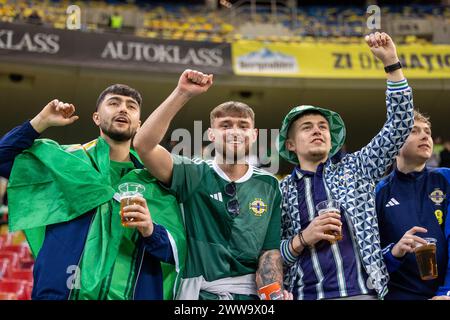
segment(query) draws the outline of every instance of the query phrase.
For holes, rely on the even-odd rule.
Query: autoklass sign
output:
[[[231,50],[229,44],[219,44],[207,42],[161,40],[141,38],[130,35],[111,33],[98,33],[64,30],[21,24],[1,23],[0,28],[0,60],[16,60],[80,66],[88,66],[105,68],[150,71],[179,72],[187,68],[196,68],[208,73],[225,74],[231,73]]]
[[[101,55],[102,59],[108,59],[124,61],[134,61],[139,62],[143,61],[153,63],[163,63],[189,65],[194,65],[204,67],[222,67],[224,64],[223,52],[221,48],[210,48],[206,47],[194,48],[186,46],[168,44],[170,45],[149,43],[116,41],[109,41],[106,45]]]
[[[14,30],[2,29],[0,31],[0,49],[27,52],[47,53],[52,54],[58,53],[59,49],[59,36],[55,34],[39,33],[34,33],[26,32],[18,34]]]

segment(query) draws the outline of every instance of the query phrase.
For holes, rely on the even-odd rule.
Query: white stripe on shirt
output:
[[[317,253],[314,247],[311,247],[310,250],[313,266],[314,271],[318,280],[316,285],[317,295],[317,299],[319,300],[324,298],[324,294],[323,287],[324,276],[320,266],[320,264]],[[314,219],[315,213],[314,202],[312,201],[311,178],[307,177],[304,177],[305,183],[305,195],[307,207],[308,208],[309,220],[310,221]]]
[[[347,292],[345,282],[345,276],[342,257],[340,253],[339,246],[337,242],[335,242],[331,244],[331,248],[334,260],[335,260],[337,277],[340,294],[341,298],[343,296],[347,296]],[[327,199],[330,200],[332,199],[326,183],[323,183],[325,187],[325,190],[327,195]],[[339,210],[340,212],[340,207]]]

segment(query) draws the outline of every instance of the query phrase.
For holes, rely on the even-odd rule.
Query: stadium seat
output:
[[[285,10],[278,10],[275,14],[266,6],[256,6],[256,12],[251,11],[248,5],[243,4],[235,7],[236,17],[230,19],[230,15],[222,10],[210,10],[201,5],[164,3],[160,2],[154,4],[150,1],[143,6],[142,1],[132,4],[128,4],[107,0],[83,2],[83,8],[89,18],[82,22],[82,30],[102,30],[107,28],[107,16],[115,10],[123,13],[125,29],[138,35],[151,38],[180,39],[202,41],[230,41],[240,28],[239,22],[248,21],[265,24],[275,22],[279,23],[292,31],[292,36],[308,36],[318,40],[336,42],[339,37],[361,37],[365,31],[366,21],[366,8],[360,5],[332,6],[313,5],[296,7],[296,16]],[[66,29],[65,12],[69,2],[54,0],[49,6],[49,1],[29,0],[22,1],[24,10],[23,14],[19,15],[19,19],[26,21],[31,13],[36,10],[45,25],[58,29]],[[385,5],[381,6],[382,14],[387,19],[409,18],[430,19],[436,16],[450,17],[450,10],[445,4],[439,5],[411,5],[405,6]],[[16,21],[20,10],[16,4],[17,0],[0,0],[0,17],[0,21],[9,22]],[[134,24],[136,13],[139,9],[143,21]],[[195,35],[188,33],[179,33],[175,31],[195,31]],[[247,37],[246,33],[242,35],[243,39]]]
[[[0,254],[0,260],[8,260],[9,262],[10,267],[16,267],[19,261],[19,257],[17,253],[13,252],[1,251]]]
[[[28,284],[25,288],[26,296],[27,300],[31,300],[33,286],[32,284]]]
[[[17,294],[13,293],[5,292],[0,292],[0,300],[18,300],[18,298]]]
[[[12,252],[17,253],[20,259],[26,259],[30,258],[30,251],[28,246],[21,244],[23,245],[13,245],[3,246],[3,247],[0,252]]]
[[[25,281],[17,280],[7,280],[4,279],[0,280],[0,292],[5,293],[12,293],[17,295],[17,299],[20,300],[26,300],[31,298],[28,293],[26,289],[29,284]]]
[[[18,262],[18,267],[21,269],[25,269],[32,270],[33,266],[34,266],[34,262],[35,262],[33,258],[26,258],[28,259],[23,259]]]
[[[4,277],[5,277],[9,269],[8,269],[10,262],[11,261],[3,259],[1,260],[0,261],[0,280]]]
[[[6,279],[15,280],[23,280],[28,282],[31,283],[33,282],[33,274],[32,270],[17,269],[15,268],[9,271]]]

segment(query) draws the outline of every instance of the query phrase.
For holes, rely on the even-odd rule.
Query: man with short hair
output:
[[[379,181],[406,139],[412,127],[412,113],[413,107],[411,89],[403,75],[394,43],[387,34],[378,32],[366,37],[366,42],[375,56],[383,62],[387,76],[387,120],[381,131],[373,138],[371,142],[359,151],[345,155],[339,162],[333,164],[330,158],[344,145],[346,132],[344,122],[336,112],[322,108],[311,106],[300,106],[292,109],[284,119],[280,132],[280,155],[297,166],[281,183],[283,195],[282,210],[282,234],[281,251],[286,267],[285,284],[296,300],[351,299],[357,300],[383,298],[387,290],[388,276],[380,246],[374,199],[375,182]],[[338,200],[341,203],[328,212],[320,215],[316,207],[321,201]],[[340,233],[343,239],[337,240],[336,233]]]
[[[182,257],[184,252],[182,226],[177,214],[179,209],[174,198],[160,187],[143,167],[134,151],[130,149],[131,141],[140,125],[140,116],[142,100],[140,93],[125,85],[116,84],[107,88],[100,94],[92,120],[100,128],[100,137],[83,145],[79,144],[65,146],[48,139],[36,139],[49,127],[69,125],[78,119],[74,105],[55,100],[47,104],[37,116],[6,134],[0,141],[0,175],[9,178],[8,194],[9,206],[9,226],[11,230],[24,230],[32,252],[35,257],[33,299],[160,299],[170,297],[175,279],[173,264],[181,258],[177,257],[175,251]],[[124,218],[132,220],[122,226],[119,211],[118,185],[125,182],[141,183],[146,189],[143,195],[135,198],[136,204],[124,207]],[[163,293],[163,277],[170,279]],[[168,230],[152,220],[167,226]]]
[[[257,289],[276,282],[281,294],[282,282],[282,263],[279,251],[280,231],[280,207],[281,197],[277,179],[269,174],[244,162],[251,146],[257,140],[257,131],[254,125],[254,112],[247,104],[231,101],[223,103],[212,110],[210,116],[211,126],[208,130],[208,138],[214,143],[215,155],[214,160],[189,159],[172,154],[159,145],[175,115],[191,98],[208,90],[212,84],[212,75],[207,75],[197,71],[187,70],[182,73],[176,88],[166,100],[151,114],[137,134],[134,141],[135,148],[147,168],[160,182],[171,190],[182,204],[187,237],[188,253],[185,270],[177,299],[257,299]]]
[[[436,298],[443,299],[446,295],[450,295],[450,265],[448,260],[450,245],[450,221],[447,217],[450,203],[449,199],[450,189],[450,168],[427,168],[426,163],[433,153],[433,140],[431,136],[431,124],[428,118],[419,112],[414,110],[414,127],[396,159],[396,167],[393,172],[378,184],[376,190],[376,204],[381,242],[384,257],[390,276],[390,280],[388,284],[389,291],[385,298],[389,300],[417,300],[430,299],[436,295],[441,296]],[[425,237],[436,238],[436,257],[438,278],[430,280],[421,280],[414,252],[417,244],[426,244]],[[447,272],[446,285],[444,279]]]

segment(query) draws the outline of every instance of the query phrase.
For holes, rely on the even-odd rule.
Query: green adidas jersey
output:
[[[170,188],[175,194],[181,204],[187,235],[188,254],[185,271],[184,278],[196,277],[202,275],[208,281],[213,281],[218,279],[255,273],[257,269],[259,256],[263,250],[279,249],[281,232],[281,194],[278,181],[275,177],[264,171],[251,166],[245,175],[235,182],[236,186],[236,196],[232,198],[225,193],[225,187],[231,181],[214,161],[206,161],[173,155],[174,164],[172,180]],[[239,202],[240,214],[233,218],[227,210],[227,202],[236,198]]]

